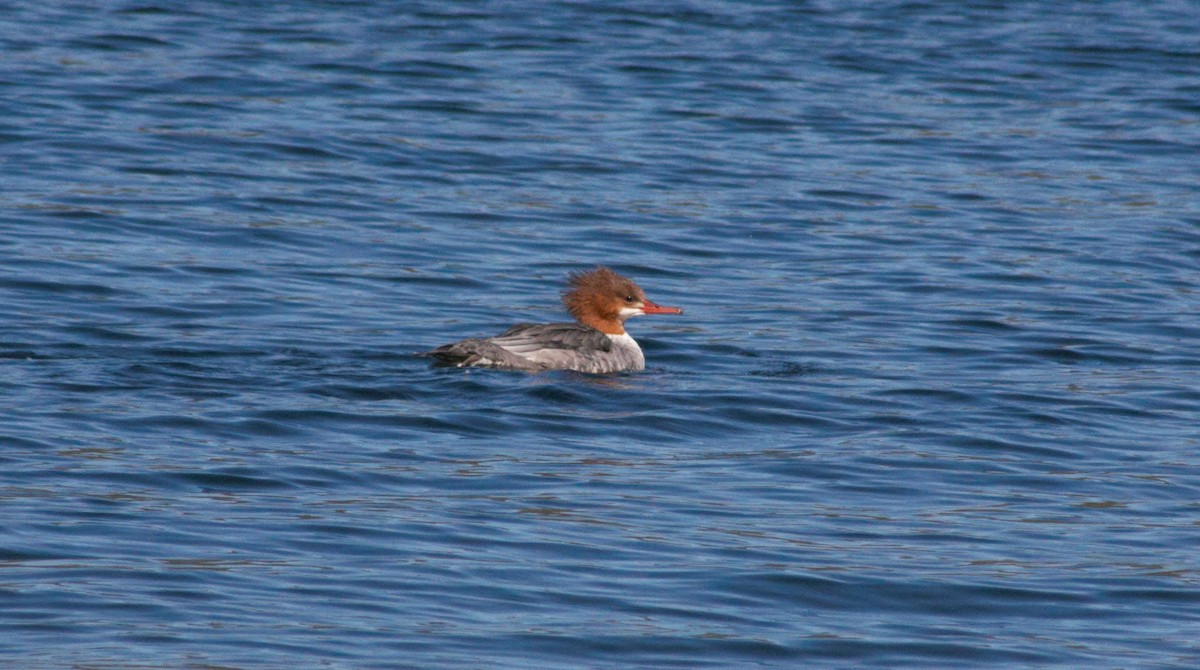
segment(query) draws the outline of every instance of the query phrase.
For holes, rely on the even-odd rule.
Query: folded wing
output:
[[[473,338],[442,346],[425,353],[446,364],[458,366],[483,366],[525,370],[570,369],[595,372],[610,371],[603,369],[613,364],[612,358],[613,342],[607,335],[595,329],[575,323],[556,323],[552,324],[517,324],[494,338]]]

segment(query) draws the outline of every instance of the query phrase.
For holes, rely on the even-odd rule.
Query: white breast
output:
[[[629,370],[642,370],[645,366],[644,355],[640,347],[633,337],[627,333],[617,335],[608,335],[613,344],[612,354]]]

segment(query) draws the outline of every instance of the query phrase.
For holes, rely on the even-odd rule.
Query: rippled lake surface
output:
[[[297,2],[15,3],[0,8],[0,653],[10,668],[253,668],[1198,667],[1200,653],[1200,2]],[[566,274],[601,262],[637,278],[652,299],[687,312],[629,322],[648,356],[645,372],[606,376],[433,368],[413,352],[524,321],[562,321],[558,297]]]

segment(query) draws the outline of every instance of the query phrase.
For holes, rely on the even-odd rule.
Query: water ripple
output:
[[[1199,218],[1196,202],[1196,9],[1186,3],[1072,5],[911,3],[529,5],[505,3],[322,6],[302,1],[261,13],[228,3],[79,8],[26,4],[3,21],[0,229],[0,369],[2,656],[25,668],[332,665],[362,667],[602,667],[1116,665],[1194,667],[1197,649],[1195,528]],[[645,372],[610,376],[432,368],[414,353],[460,337],[497,333],[514,322],[564,320],[558,297],[566,272],[603,262],[638,279],[653,300],[686,307],[683,317],[629,322],[648,358]]]

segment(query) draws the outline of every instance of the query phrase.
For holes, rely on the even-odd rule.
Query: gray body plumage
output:
[[[439,347],[424,353],[439,360],[442,364],[460,367],[477,366],[532,371],[567,369],[590,373],[603,373],[644,369],[644,357],[640,348],[629,334],[609,335],[591,327],[575,323],[554,323],[550,324],[518,324],[493,338],[472,338]]]

